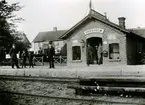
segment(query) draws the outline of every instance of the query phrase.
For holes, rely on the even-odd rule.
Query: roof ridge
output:
[[[141,27],[143,28],[128,28],[128,30],[145,30],[145,27]]]
[[[106,16],[97,11],[93,9],[90,11],[92,11],[100,15],[105,17]]]
[[[59,30],[55,31],[51,30],[52,31],[48,31],[38,32],[41,33],[52,32],[63,31],[68,31],[66,30]]]
[[[41,42],[47,40],[52,40],[50,41],[55,40],[59,40],[60,35],[61,35],[68,30],[58,30],[56,31],[51,31],[39,32],[35,38],[34,38],[33,42]]]

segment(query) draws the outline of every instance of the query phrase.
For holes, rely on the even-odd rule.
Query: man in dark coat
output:
[[[96,62],[98,65],[98,46],[96,44],[95,49],[95,54]]]
[[[91,47],[88,43],[87,52],[87,65],[90,66],[88,65],[93,64],[93,50],[92,45]]]
[[[52,43],[50,43],[48,49],[48,56],[49,64],[49,68],[54,68],[54,60],[55,50],[53,46],[52,47]]]
[[[15,44],[13,44],[11,49],[10,50],[9,55],[10,53],[11,61],[11,65],[13,69],[14,67],[14,63],[18,69],[19,68],[18,63],[17,54],[16,56],[17,53]]]

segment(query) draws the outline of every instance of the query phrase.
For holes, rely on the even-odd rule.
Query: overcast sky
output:
[[[87,14],[89,10],[89,4],[90,0],[6,0],[10,3],[19,2],[21,6],[25,6],[22,10],[17,13],[18,16],[23,18],[26,20],[18,25],[18,30],[23,31],[26,33],[29,40],[32,41],[39,32],[48,31],[52,31],[54,27],[58,27],[58,30],[62,30],[71,28],[74,25],[87,15]],[[118,24],[118,17],[126,17],[126,27],[129,28],[134,28],[139,27],[144,28],[145,26],[145,0],[92,0],[93,9],[103,14],[105,13],[103,12],[107,12],[107,16],[109,19],[111,21]]]

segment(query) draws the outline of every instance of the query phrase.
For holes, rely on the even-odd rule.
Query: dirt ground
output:
[[[75,90],[67,88],[68,83],[63,83],[43,82],[19,81],[14,81],[4,80],[0,80],[0,91],[5,91],[18,92],[32,94],[45,95],[62,97],[66,97],[83,98],[91,99],[104,100],[111,101],[126,102],[130,103],[141,104],[145,103],[145,99],[143,98],[136,98],[138,97],[133,98],[129,98],[117,96],[107,96],[103,95],[97,96],[91,97],[93,96],[76,96],[75,94]],[[10,95],[2,93],[0,95],[0,105],[115,105],[117,104],[113,104],[94,102],[89,102],[71,101],[65,100],[53,99],[37,97],[24,96],[16,95]],[[127,105],[125,104],[121,104],[120,102],[120,105]],[[126,104],[129,105],[134,105],[132,104]],[[117,105],[119,105],[118,103]]]

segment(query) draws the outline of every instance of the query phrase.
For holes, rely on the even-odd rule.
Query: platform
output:
[[[69,66],[56,66],[55,69],[49,69],[49,67],[47,66],[35,66],[35,68],[29,68],[17,69],[13,69],[9,66],[0,66],[0,75],[8,75],[25,76],[36,76],[53,77],[62,77],[79,78],[77,77],[82,78],[99,77],[105,76],[106,77],[145,77],[145,65],[129,66],[131,65],[123,66],[103,66],[94,65],[90,66],[77,66],[73,67]]]

